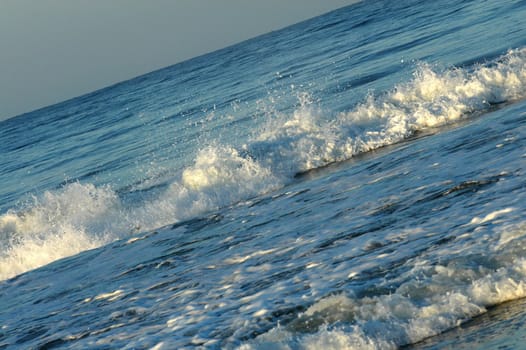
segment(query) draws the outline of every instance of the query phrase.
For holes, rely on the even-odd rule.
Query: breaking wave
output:
[[[458,257],[437,264],[425,259],[413,263],[413,267],[388,283],[399,286],[388,294],[380,292],[361,297],[343,293],[329,296],[314,303],[289,324],[276,327],[268,332],[257,337],[254,341],[240,346],[241,350],[266,348],[277,349],[396,349],[403,345],[413,344],[457,326],[486,312],[489,307],[513,300],[526,297],[526,259],[524,259],[524,247],[519,243],[526,233],[525,222],[521,224],[506,226],[494,232],[493,238],[484,249],[491,254],[480,254],[469,252],[469,247]],[[491,213],[496,217],[500,213]],[[382,291],[382,285],[377,290]],[[507,212],[513,211],[509,207]]]
[[[313,104],[307,94],[300,96],[300,107],[290,115],[275,114],[240,148],[222,145],[206,147],[199,152],[192,165],[187,168],[160,194],[144,199],[139,203],[128,204],[109,186],[97,187],[91,184],[71,183],[56,191],[49,191],[34,199],[23,209],[9,211],[0,216],[0,239],[3,243],[0,252],[0,279],[6,279],[61,258],[103,245],[141,230],[149,230],[193,217],[284,186],[298,173],[321,167],[331,163],[349,159],[356,155],[403,141],[426,129],[439,127],[489,111],[497,104],[523,99],[526,95],[526,48],[512,50],[493,61],[465,68],[453,68],[440,71],[427,64],[419,64],[410,81],[395,86],[393,90],[378,96],[370,95],[353,109],[327,118],[327,114]],[[351,303],[345,299],[337,299],[346,304]],[[377,304],[388,301],[372,300]]]

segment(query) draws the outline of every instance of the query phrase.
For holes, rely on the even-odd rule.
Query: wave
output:
[[[526,96],[526,47],[510,51],[496,60],[466,68],[453,68],[440,71],[425,63],[418,66],[409,82],[397,85],[393,90],[379,96],[370,95],[350,111],[339,113],[331,117],[313,104],[308,94],[300,95],[300,106],[290,115],[276,113],[243,145],[237,148],[226,145],[212,145],[201,150],[195,159],[164,192],[131,204],[127,203],[109,186],[75,183],[66,185],[58,191],[48,191],[21,210],[10,210],[0,217],[0,239],[3,244],[0,253],[0,279],[8,278],[58,259],[100,246],[138,231],[151,230],[227,206],[239,201],[280,188],[291,182],[296,174],[350,158],[356,155],[403,141],[426,129],[440,127],[491,110],[497,104],[521,99]]]
[[[526,297],[526,260],[524,256],[524,247],[516,243],[526,236],[526,226],[524,222],[517,225],[510,225],[497,231],[483,255],[465,251],[463,256],[436,264],[423,260],[414,262],[412,269],[387,283],[400,285],[388,294],[381,294],[386,291],[379,286],[380,293],[362,297],[342,293],[329,296],[314,303],[289,324],[277,327],[259,336],[253,341],[239,347],[243,350],[258,348],[287,349],[395,349],[405,345],[413,344],[457,326],[486,312],[489,307],[513,300]],[[490,215],[499,216],[499,211]]]
[[[20,211],[11,210],[0,217],[0,239],[2,243],[2,249],[0,253],[0,279],[5,279],[64,257],[72,255],[88,249],[95,248],[109,242],[113,238],[110,233],[119,229],[113,217],[119,209],[119,200],[115,193],[106,187],[97,188],[92,184],[83,185],[76,183],[67,186],[58,192],[45,192],[40,198],[34,197],[28,208]]]
[[[403,141],[421,131],[446,125],[489,110],[498,104],[521,99],[526,96],[526,48],[511,51],[494,61],[465,69],[453,68],[441,72],[426,63],[420,64],[413,74],[413,79],[407,83],[396,86],[392,91],[380,96],[370,95],[351,111],[340,113],[329,120],[324,120],[323,113],[312,106],[307,95],[301,96],[301,107],[291,116],[276,116],[257,137],[244,147],[259,160],[275,172],[288,176],[298,172],[302,172],[321,167],[329,163],[347,160],[358,154]]]
[[[284,186],[279,180],[252,160],[241,157],[237,151],[229,146],[203,149],[197,157],[194,165],[184,170],[179,181],[171,183],[164,192],[151,198],[145,198],[139,203],[129,203],[109,186],[96,187],[92,184],[71,183],[66,185],[59,191],[46,191],[41,197],[34,197],[24,210],[11,210],[0,216],[0,240],[3,244],[0,253],[0,281],[47,264],[58,259],[101,246],[141,231],[146,231],[189,219],[201,214],[224,207],[259,193],[265,193]]]

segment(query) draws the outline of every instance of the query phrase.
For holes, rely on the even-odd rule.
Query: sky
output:
[[[0,0],[0,121],[14,116],[69,99],[185,60],[298,22],[356,2],[355,0],[153,0]]]

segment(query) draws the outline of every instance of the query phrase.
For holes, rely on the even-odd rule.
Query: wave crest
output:
[[[493,105],[516,100],[526,97],[526,47],[510,51],[495,61],[468,68],[452,68],[441,72],[434,69],[428,64],[420,64],[414,73],[411,81],[397,85],[392,91],[376,97],[371,94],[351,111],[340,113],[328,120],[323,112],[313,107],[309,99],[302,96],[301,107],[290,116],[278,115],[245,148],[260,161],[271,165],[274,171],[288,175],[306,171],[332,163],[349,159],[358,154],[400,142],[425,129],[440,127],[491,109]]]
[[[350,111],[338,113],[332,117],[314,104],[308,94],[300,94],[300,106],[291,115],[275,114],[239,149],[226,145],[209,146],[198,153],[193,164],[182,171],[179,178],[168,186],[164,192],[130,205],[125,204],[110,187],[76,183],[70,184],[58,191],[48,191],[19,213],[12,210],[0,216],[0,239],[4,245],[0,253],[0,279],[4,279],[63,257],[102,245],[135,231],[152,229],[190,218],[281,187],[291,181],[296,174],[351,158],[355,155],[400,142],[422,130],[441,126],[490,110],[493,105],[526,97],[526,48],[512,50],[494,61],[465,68],[455,68],[439,71],[427,64],[420,64],[409,82],[397,85],[393,90],[378,96],[370,95]]]

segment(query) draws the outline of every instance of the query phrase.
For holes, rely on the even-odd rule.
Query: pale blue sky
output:
[[[68,99],[232,44],[356,2],[356,0],[149,0],[0,0],[0,120]]]

